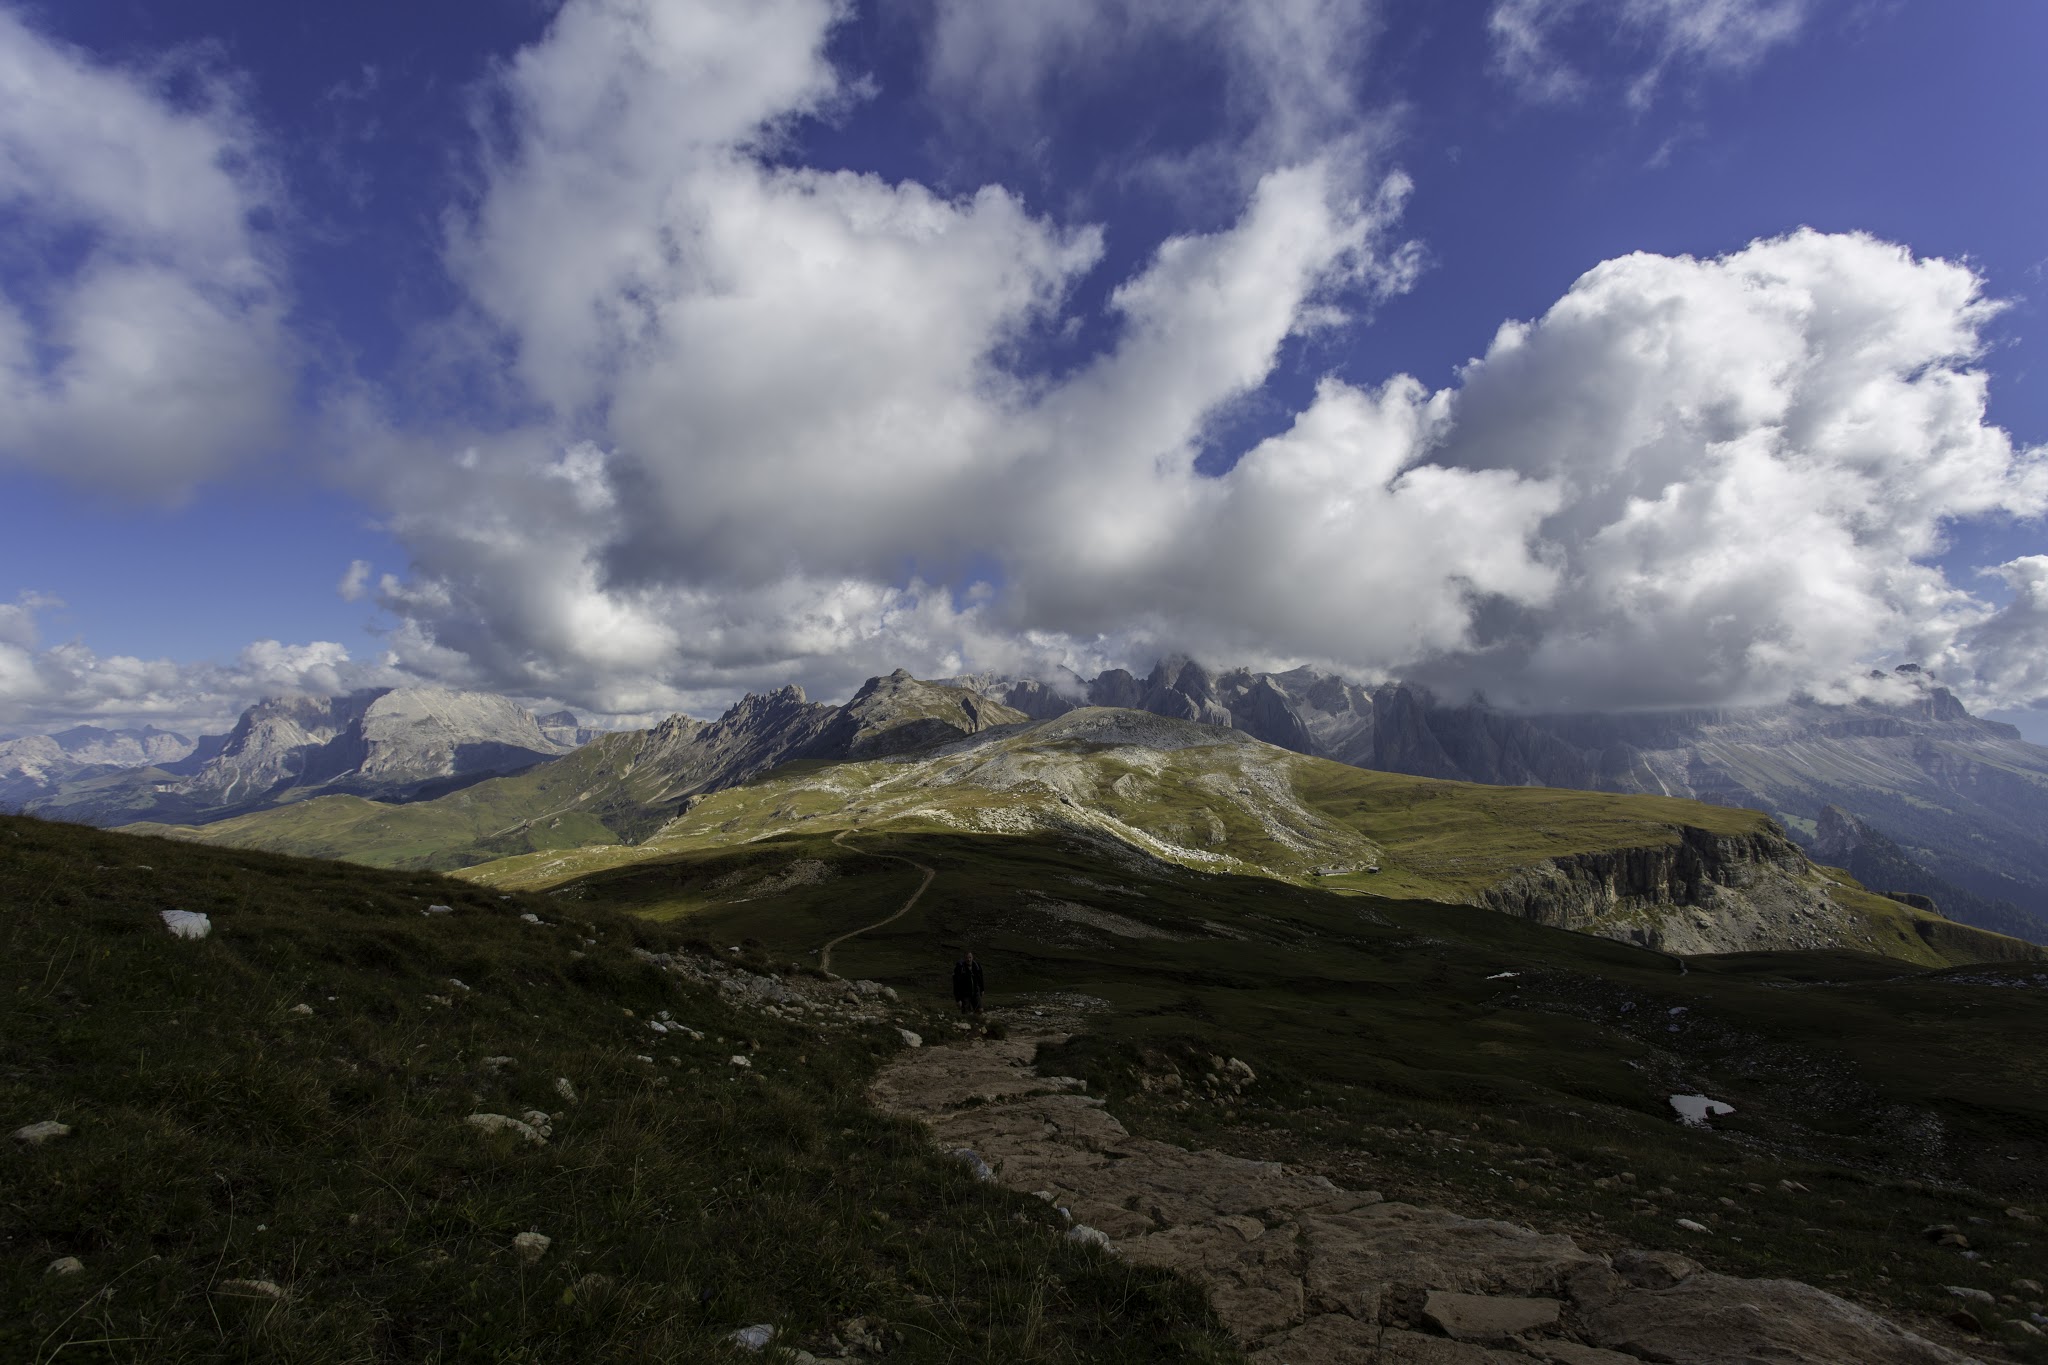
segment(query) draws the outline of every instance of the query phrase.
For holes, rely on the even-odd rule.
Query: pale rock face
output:
[[[605,733],[602,729],[583,725],[572,711],[565,709],[535,718],[543,735],[556,745],[568,749],[576,748],[593,741]]]
[[[206,808],[226,809],[273,800],[282,792],[306,789],[404,795],[408,789],[446,779],[515,771],[567,751],[543,733],[532,714],[505,698],[487,693],[408,688],[331,697],[275,698],[248,709],[217,754],[164,792]]]
[[[0,739],[0,807],[22,805],[57,788],[62,783],[113,770],[174,763],[193,753],[195,742],[184,735],[145,726],[138,729],[109,730],[93,726],[80,726],[52,734]]]

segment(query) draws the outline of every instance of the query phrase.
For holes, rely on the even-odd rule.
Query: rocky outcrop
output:
[[[1906,927],[1878,923],[1859,909],[1846,904],[1795,844],[1773,825],[1751,834],[1729,835],[1681,826],[1670,844],[1588,852],[1550,859],[1521,871],[1481,893],[1481,904],[1542,923],[1678,954],[1721,953],[1846,947],[1897,955],[1898,942],[1911,946],[1913,937],[1952,961],[2033,960],[2043,951],[2019,939],[1926,916],[1931,904]]]
[[[1556,927],[1597,934],[1675,953],[1707,953],[1834,946],[1852,940],[1863,928],[1814,883],[1809,863],[1799,849],[1774,828],[1746,835],[1723,835],[1692,827],[1679,827],[1673,843],[1566,855],[1528,868],[1480,894],[1487,907]]]
[[[1540,1361],[1595,1365],[1658,1361],[1689,1365],[1742,1365],[1765,1360],[1791,1365],[1967,1365],[1969,1360],[1832,1294],[1789,1280],[1746,1280],[1709,1272],[1685,1256],[1664,1252],[1591,1253],[1564,1235],[1382,1199],[1376,1192],[1349,1190],[1305,1169],[1135,1137],[1073,1078],[1037,1076],[1031,1060],[1040,1038],[906,1050],[877,1077],[871,1092],[879,1108],[923,1121],[939,1147],[970,1157],[1004,1185],[1044,1197],[1073,1219],[1071,1234],[1134,1263],[1176,1270],[1205,1288],[1220,1319],[1259,1365],[1531,1365]]]

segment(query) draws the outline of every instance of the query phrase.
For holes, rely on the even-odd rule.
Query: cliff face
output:
[[[1835,946],[1850,937],[1849,917],[1817,883],[1799,848],[1772,827],[1748,835],[1724,835],[1682,826],[1674,843],[1567,855],[1524,870],[1481,895],[1487,907],[1556,927],[1591,933],[1681,954]]]
[[[531,713],[494,694],[411,688],[352,693],[344,696],[280,698],[261,702],[245,711],[219,754],[165,791],[200,805],[225,808],[275,795],[281,789],[312,787],[369,794],[400,793],[423,784],[521,769],[559,754],[562,749],[543,735]]]
[[[1487,907],[1546,924],[1682,955],[1843,947],[1897,956],[1979,961],[2043,956],[2039,948],[1903,906],[1897,915],[1872,916],[1871,897],[1820,872],[1782,831],[1771,825],[1748,835],[1723,835],[1683,826],[1672,844],[1567,855],[1521,871],[1481,895]]]

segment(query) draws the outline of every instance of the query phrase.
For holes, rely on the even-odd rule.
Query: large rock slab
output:
[[[1723,1362],[1765,1360],[1777,1365],[1831,1365],[1852,1360],[1859,1365],[1954,1365],[1964,1357],[1908,1332],[1858,1306],[1804,1283],[1787,1280],[1748,1280],[1701,1271],[1662,1289],[1627,1289],[1605,1305],[1582,1314],[1579,1335],[1592,1344],[1668,1365],[1719,1365]]]
[[[1346,1190],[1313,1171],[1138,1138],[1073,1082],[1034,1074],[1036,1038],[906,1050],[873,1084],[880,1108],[924,1121],[943,1148],[971,1148],[1007,1187],[1044,1194],[1086,1227],[1106,1234],[1110,1253],[1185,1275],[1205,1288],[1219,1317],[1259,1365],[1628,1365],[1645,1361],[1674,1365],[1971,1365],[1965,1358],[1814,1287],[1790,1281],[1751,1281],[1713,1274],[1674,1253],[1626,1251],[1609,1258],[1587,1252],[1568,1237]]]

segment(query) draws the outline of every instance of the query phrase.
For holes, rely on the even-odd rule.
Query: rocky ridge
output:
[[[2048,942],[2048,749],[2026,743],[2013,727],[1972,716],[1953,695],[1915,667],[1902,665],[1893,682],[1912,694],[1907,702],[1830,704],[1807,698],[1772,706],[1694,709],[1640,714],[1536,714],[1500,710],[1479,701],[1446,705],[1421,686],[1388,682],[1368,687],[1309,667],[1269,673],[1240,668],[1214,672],[1187,660],[1167,660],[1141,679],[1122,669],[1050,684],[982,674],[955,680],[1038,717],[1085,704],[1122,706],[1239,730],[1285,748],[1370,769],[1465,781],[1674,796],[1764,810],[1803,840],[1820,809],[1832,804],[1891,834],[1924,875],[1957,889],[1955,917],[1978,926]]]

